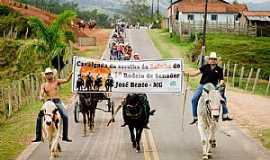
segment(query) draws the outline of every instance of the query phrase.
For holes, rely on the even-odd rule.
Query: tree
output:
[[[31,58],[29,57],[33,56],[37,56],[43,59],[43,64],[42,62],[43,68],[53,65],[52,64],[52,60],[56,58],[57,57],[63,57],[65,60],[71,54],[68,42],[66,40],[65,35],[65,31],[66,31],[71,20],[75,18],[76,16],[75,12],[71,11],[65,11],[56,18],[51,25],[47,27],[44,23],[37,18],[32,16],[29,20],[29,24],[36,33],[36,35],[34,39],[29,40],[22,44],[18,50],[18,55],[19,53],[18,60],[22,61],[27,63]]]
[[[233,3],[234,4],[239,4],[238,0],[234,0]]]
[[[127,2],[127,9],[125,14],[124,14],[129,21],[130,23],[134,24],[138,23],[143,24],[150,23],[152,19],[151,18],[151,7],[149,5],[147,0],[129,0],[131,1]]]

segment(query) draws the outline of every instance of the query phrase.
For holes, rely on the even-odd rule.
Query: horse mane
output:
[[[205,84],[203,88],[204,88],[204,91],[208,91],[208,92],[212,90],[215,90],[216,88],[212,83],[208,83],[206,84]]]
[[[56,105],[51,101],[47,101],[43,104],[42,109],[43,110],[48,110],[52,112],[53,110],[57,109]]]

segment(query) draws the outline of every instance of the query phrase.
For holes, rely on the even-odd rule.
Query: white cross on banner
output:
[[[73,92],[102,92],[125,93],[183,93],[183,59],[153,60],[129,61],[112,61],[92,59],[81,57],[77,57],[75,56],[73,60],[73,82],[72,84]]]

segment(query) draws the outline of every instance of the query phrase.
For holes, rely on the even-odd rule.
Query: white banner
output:
[[[128,61],[112,61],[89,59],[81,57],[74,57],[73,62],[73,82],[72,84],[73,92],[107,92],[130,93],[181,93],[183,90],[183,59],[156,60]]]

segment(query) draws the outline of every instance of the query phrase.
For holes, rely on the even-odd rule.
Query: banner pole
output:
[[[181,126],[183,133],[184,131],[184,117],[186,104],[187,94],[188,89],[189,77],[190,77],[188,73],[187,77],[187,81],[186,82],[184,96],[183,104],[182,115],[182,119]]]

